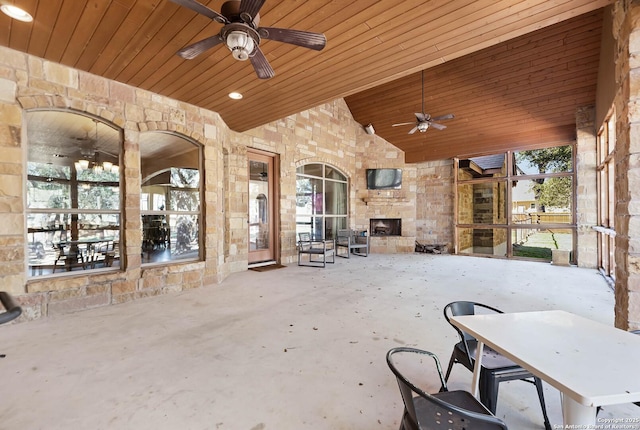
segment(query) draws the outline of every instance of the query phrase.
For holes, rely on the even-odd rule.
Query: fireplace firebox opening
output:
[[[397,218],[376,218],[374,219],[370,219],[370,228],[371,236],[401,236],[401,219]]]

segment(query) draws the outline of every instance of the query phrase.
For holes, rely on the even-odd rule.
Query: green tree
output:
[[[537,168],[538,172],[542,174],[547,173],[569,172],[572,171],[572,146],[563,146],[532,150],[521,151],[516,154],[516,162],[525,162]],[[572,193],[571,178],[567,177],[558,177],[556,178],[542,178],[534,179],[531,188],[534,194],[539,210],[543,207],[552,207],[565,208],[570,207]]]

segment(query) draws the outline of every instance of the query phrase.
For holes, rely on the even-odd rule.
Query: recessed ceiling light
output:
[[[241,93],[237,92],[232,92],[228,94],[229,97],[233,99],[238,100],[243,98],[243,95]]]
[[[4,4],[0,6],[0,10],[7,15],[12,18],[25,22],[29,22],[33,21],[33,17],[27,12],[13,5]]]

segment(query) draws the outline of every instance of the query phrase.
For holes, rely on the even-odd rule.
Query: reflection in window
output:
[[[482,156],[459,160],[458,178],[461,180],[479,178],[504,177],[506,172],[505,154],[497,154],[495,155]]]
[[[141,167],[143,178],[140,203],[142,222],[142,248],[143,264],[168,261],[200,258],[200,201],[201,177],[199,168],[200,162],[200,147],[185,139],[168,133],[150,132],[141,135],[140,144]]]
[[[458,187],[458,207],[460,208],[458,214],[459,223],[464,224],[505,224],[506,220],[505,216],[506,212],[506,199],[505,182],[485,182],[473,184],[460,184]]]
[[[562,146],[484,156],[458,160],[457,177],[457,248],[459,253],[497,255],[501,256],[551,260],[551,249],[574,250],[575,230],[573,146]]]
[[[118,131],[98,120],[81,115],[62,111],[36,111],[27,113],[26,122],[28,145],[27,176],[27,213],[29,276],[37,276],[120,266],[120,187],[119,162],[121,143],[121,136]]]
[[[481,254],[501,256],[506,256],[506,249],[507,245],[506,241],[507,230],[503,228],[466,228],[458,230],[458,235],[459,253],[464,254]]]
[[[296,233],[307,232],[311,234],[314,239],[334,239],[338,230],[347,228],[348,201],[347,180],[346,176],[331,166],[322,164],[308,164],[298,168],[296,185],[297,189],[296,200]]]

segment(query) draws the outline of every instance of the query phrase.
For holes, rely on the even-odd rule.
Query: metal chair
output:
[[[22,312],[22,308],[16,304],[13,298],[9,293],[0,290],[0,302],[5,309],[6,312],[0,313],[0,324],[7,323],[19,317]],[[4,358],[7,354],[0,354],[0,358]]]
[[[543,414],[545,430],[551,430],[551,425],[548,418],[543,392],[542,381],[527,370],[485,345],[483,349],[479,385],[480,400],[494,415],[496,411],[499,384],[506,381],[519,380],[535,384]],[[460,341],[454,346],[444,381],[448,381],[454,363],[460,363],[470,371],[474,370],[477,345],[477,339],[452,324],[450,320],[451,316],[470,315],[489,312],[503,313],[502,311],[493,307],[479,303],[466,301],[456,301],[446,305],[444,309],[444,316],[447,322],[452,325],[459,335]]]
[[[299,233],[298,250],[298,266],[325,267],[327,263],[335,263],[335,242],[332,240],[326,240],[312,239],[310,233]],[[308,263],[304,264],[302,262],[302,255],[308,255]]]
[[[494,416],[470,393],[462,390],[448,391],[439,360],[435,354],[427,351],[406,347],[399,347],[389,350],[386,356],[388,366],[396,377],[404,404],[404,410],[399,430],[442,429],[461,429],[507,430],[506,424]],[[434,361],[439,378],[440,392],[431,395],[418,387],[407,378],[407,372],[399,371],[400,367],[407,370],[419,368],[421,375],[427,374],[424,368],[426,357],[431,357]]]

